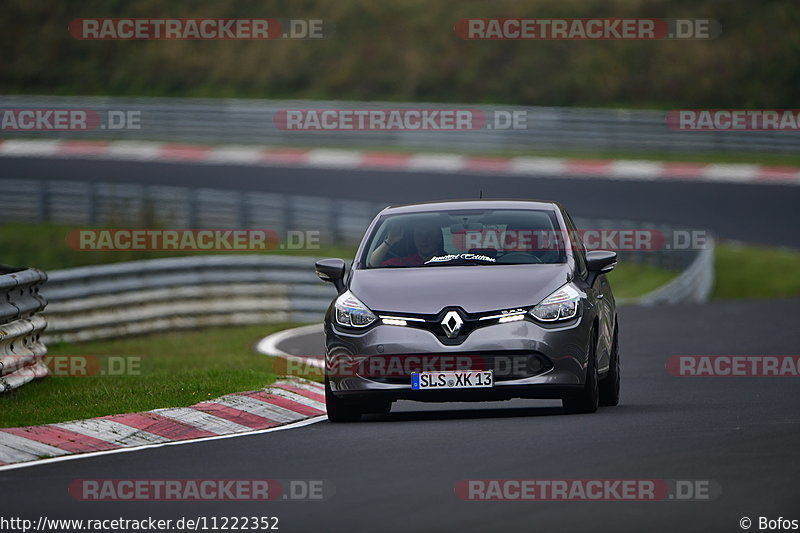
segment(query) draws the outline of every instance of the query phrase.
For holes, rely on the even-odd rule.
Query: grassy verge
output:
[[[157,408],[186,406],[229,393],[263,388],[275,379],[271,359],[252,350],[253,344],[263,336],[296,324],[279,324],[226,328],[216,328],[200,331],[171,333],[121,339],[49,346],[48,356],[120,356],[136,361],[140,358],[140,375],[107,375],[83,377],[50,377],[32,382],[12,393],[0,396],[0,427],[43,424],[119,413],[143,411]]]
[[[712,297],[716,299],[761,299],[795,297],[800,297],[800,251],[788,249],[726,243],[720,243],[715,250],[715,287]]]
[[[81,251],[70,248],[66,240],[69,231],[77,229],[88,229],[84,226],[78,227],[44,224],[0,223],[0,263],[16,266],[31,266],[46,270],[147,259],[196,255],[207,255],[208,251],[160,251],[138,250],[104,251]],[[357,248],[349,246],[325,246],[318,248],[310,248],[295,250],[277,248],[259,253],[285,255],[352,258]],[[219,254],[240,254],[253,252],[231,251],[213,252]]]
[[[612,284],[614,296],[618,299],[625,299],[634,298],[655,290],[675,277],[678,272],[657,267],[650,265],[620,263],[608,276],[609,280]]]

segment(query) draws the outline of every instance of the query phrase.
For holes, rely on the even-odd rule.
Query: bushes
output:
[[[685,1],[567,0],[468,2],[458,0],[386,2],[364,0],[263,2],[199,0],[186,5],[146,0],[134,3],[93,0],[72,3],[43,0],[12,0],[6,3],[0,34],[7,54],[0,75],[2,93],[87,94],[432,101],[556,105],[655,107],[800,107],[800,32],[796,31],[800,17],[795,2],[763,2],[756,8],[747,3],[724,0]],[[587,41],[462,41],[454,34],[453,25],[459,18],[478,17],[617,17],[716,18],[723,26],[723,36],[711,41]],[[336,33],[324,41],[76,41],[66,32],[69,21],[82,17],[271,17],[322,18],[334,22]]]

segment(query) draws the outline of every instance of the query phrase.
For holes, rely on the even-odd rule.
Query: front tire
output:
[[[585,385],[579,394],[567,397],[562,399],[562,404],[566,412],[571,414],[586,413],[592,413],[596,412],[599,404],[599,381],[596,362],[596,354],[597,338],[596,334],[593,330],[591,336],[590,350],[588,356]]]
[[[325,380],[325,394],[327,415],[329,420],[334,423],[341,423],[356,422],[361,419],[362,414],[356,405],[349,403],[335,397],[331,390],[328,377],[326,375]]]
[[[619,402],[620,380],[620,368],[618,344],[618,329],[615,328],[612,344],[611,356],[609,366],[609,370],[606,376],[600,383],[600,391],[599,404],[602,406],[616,406]]]

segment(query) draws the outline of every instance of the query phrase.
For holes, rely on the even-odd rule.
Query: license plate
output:
[[[493,372],[489,370],[482,371],[452,371],[411,373],[412,390],[445,389],[484,388],[489,388],[493,386]]]

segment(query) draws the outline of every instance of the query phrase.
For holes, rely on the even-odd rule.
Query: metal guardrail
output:
[[[215,255],[147,260],[51,271],[44,291],[50,303],[46,314],[49,324],[47,342],[60,341],[73,342],[187,328],[284,322],[306,322],[318,320],[335,294],[334,289],[317,278],[313,269],[314,258],[267,255]]]
[[[52,271],[44,291],[50,303],[47,312],[49,325],[47,341],[81,341],[187,328],[283,322],[318,322],[335,294],[333,287],[318,280],[312,267],[316,258],[272,255],[214,255],[148,260]],[[707,249],[679,252],[621,252],[622,261],[649,263],[684,270],[681,274],[667,285],[631,303],[676,303],[684,301],[705,301],[713,285],[713,240]],[[620,227],[621,222],[593,221],[592,227],[615,224],[609,227]]]
[[[106,117],[108,111],[139,112],[141,129],[98,129],[89,131],[53,133],[33,132],[0,132],[0,137],[66,137],[74,139],[102,139],[158,140],[183,142],[264,144],[278,146],[328,146],[393,147],[406,149],[443,150],[461,149],[470,150],[552,149],[581,152],[599,151],[696,153],[701,152],[757,152],[796,153],[800,148],[800,137],[782,132],[747,131],[687,132],[671,130],[665,122],[665,111],[553,107],[493,106],[486,105],[367,102],[221,99],[29,96],[0,96],[0,109],[91,109]],[[525,129],[486,128],[468,131],[284,131],[274,125],[273,118],[279,110],[312,109],[475,109],[483,111],[491,119],[498,112],[525,112]]]
[[[709,237],[704,249],[699,250],[691,264],[677,277],[659,288],[636,299],[636,303],[643,305],[672,304],[687,302],[699,303],[706,302],[714,286],[714,252],[715,242],[713,238]]]
[[[45,222],[69,225],[165,228],[270,229],[283,237],[287,231],[319,231],[320,244],[350,244],[359,242],[368,223],[386,204],[374,202],[244,191],[115,183],[99,183],[76,181],[16,179],[0,179],[0,222]]]
[[[9,267],[0,266],[0,393],[15,389],[36,378],[43,377],[49,373],[44,359],[47,349],[40,337],[47,325],[44,318],[37,314],[45,308],[47,301],[38,291],[47,278],[45,273],[36,269],[16,269]]]

